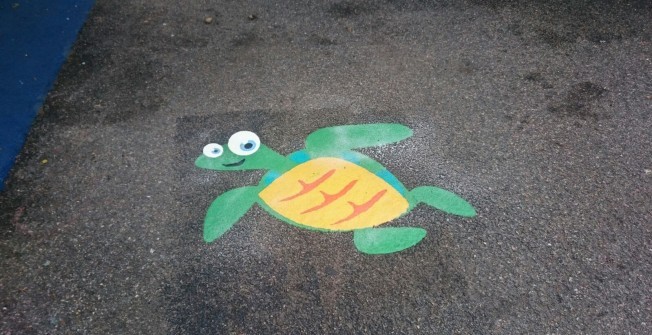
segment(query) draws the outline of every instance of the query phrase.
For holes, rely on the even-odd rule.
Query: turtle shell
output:
[[[373,227],[397,218],[408,210],[410,204],[393,186],[383,179],[360,166],[339,158],[325,157],[311,160],[296,166],[276,179],[259,193],[259,196],[268,207],[284,217],[298,224],[319,229],[342,231]]]

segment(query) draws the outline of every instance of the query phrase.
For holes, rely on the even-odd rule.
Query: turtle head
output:
[[[226,147],[216,143],[207,144],[203,149],[203,154],[195,160],[195,165],[201,168],[216,170],[253,170],[258,169],[269,170],[282,168],[286,163],[288,159],[261,143],[259,138],[255,133],[248,131],[239,131],[231,136]]]

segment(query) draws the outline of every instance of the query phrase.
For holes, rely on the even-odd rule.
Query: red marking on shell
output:
[[[293,195],[283,199],[280,201],[288,201],[296,198],[300,196],[308,193],[317,187],[329,178],[335,173],[335,169],[332,169],[320,177],[316,180],[310,183],[307,183],[301,180],[298,180],[302,187],[301,191]]]
[[[382,198],[387,191],[387,189],[384,189],[375,194],[371,199],[364,203],[360,205],[356,205],[355,203],[349,201],[348,203],[353,207],[353,213],[350,215],[330,225],[336,225],[352,219],[367,211],[377,202]]]
[[[341,190],[335,194],[331,195],[324,192],[325,191],[320,191],[324,198],[324,201],[318,205],[301,212],[301,214],[304,214],[315,211],[327,206],[343,196],[349,191],[350,191],[357,182],[357,180],[353,180],[348,184]]]

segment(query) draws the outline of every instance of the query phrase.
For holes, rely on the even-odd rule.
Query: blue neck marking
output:
[[[302,150],[293,153],[288,156],[289,159],[298,164],[306,162],[311,158],[307,152]],[[266,186],[270,184],[275,180],[283,174],[275,170],[271,170],[263,176],[262,180],[262,184]]]

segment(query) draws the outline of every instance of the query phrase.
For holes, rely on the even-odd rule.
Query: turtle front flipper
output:
[[[354,232],[354,243],[357,249],[361,252],[369,254],[386,254],[400,251],[413,246],[420,242],[426,236],[426,230],[420,228],[406,227],[390,227],[386,228],[371,228],[356,230]]]
[[[222,194],[217,198],[213,202],[209,208],[205,217],[203,234],[205,242],[211,242],[220,237],[234,225],[234,223],[248,211],[258,198],[259,187],[255,186],[247,186],[228,191]]]
[[[411,129],[400,124],[367,124],[363,125],[347,125],[322,128],[310,134],[306,139],[306,150],[311,153],[321,155],[326,155],[334,153],[347,151],[353,149],[384,145],[400,141],[409,137],[413,134]]]
[[[448,213],[465,217],[474,217],[476,213],[475,209],[465,200],[451,192],[443,189],[431,186],[421,186],[423,187],[418,187],[410,191],[410,195],[414,200],[414,206],[421,202]]]

